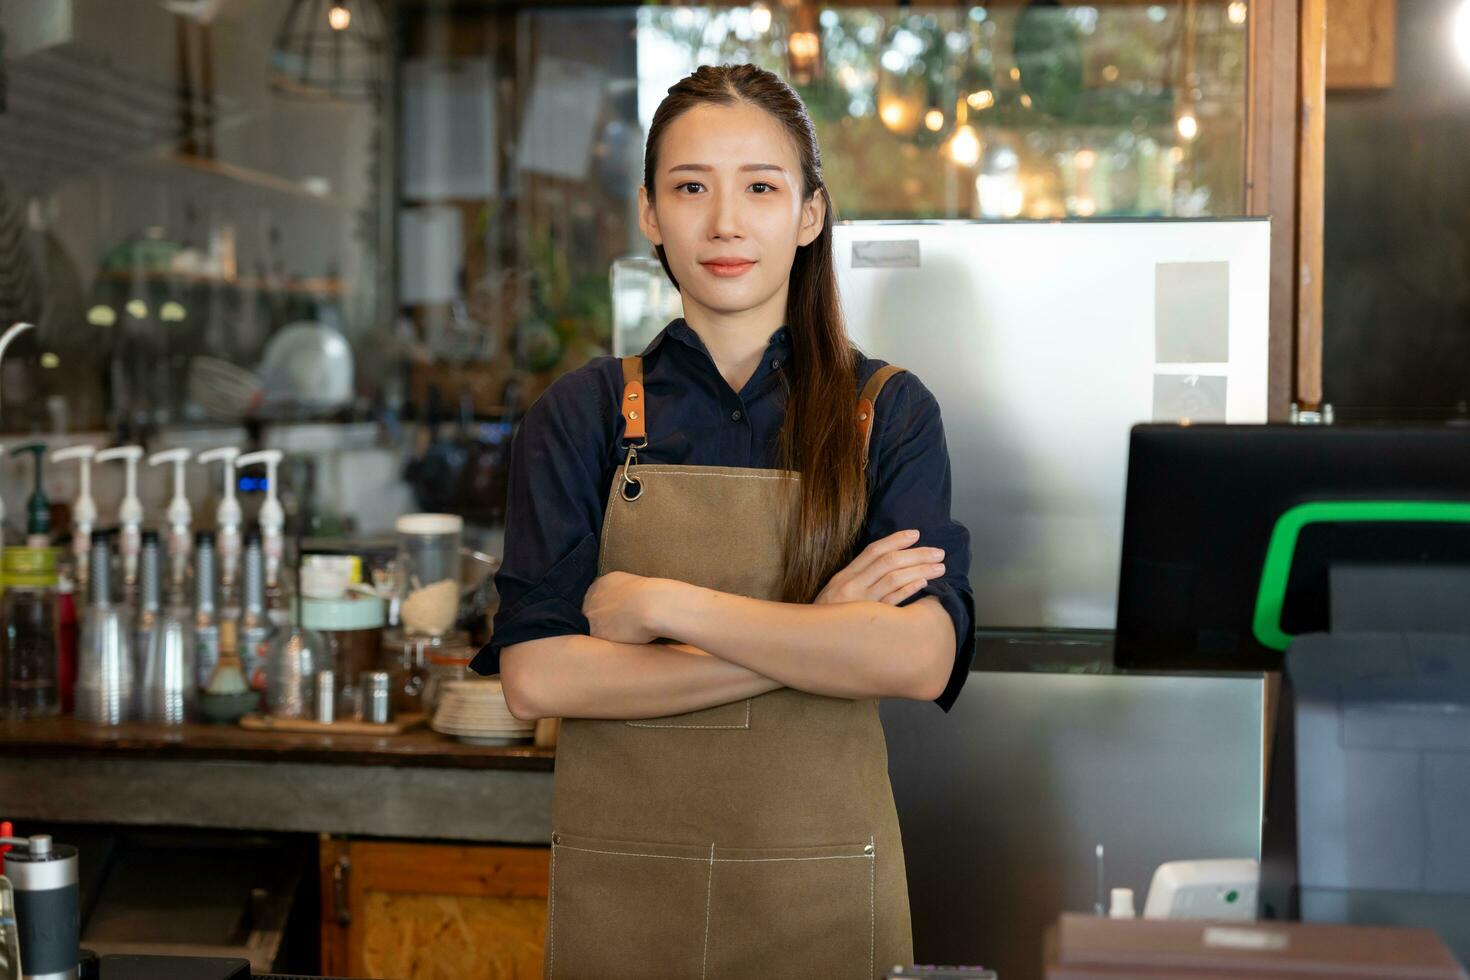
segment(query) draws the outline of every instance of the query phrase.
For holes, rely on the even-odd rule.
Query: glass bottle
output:
[[[162,577],[159,536],[156,531],[149,530],[142,533],[139,568],[138,599],[133,641],[134,658],[140,675],[152,644],[152,634],[157,629],[161,613]]]
[[[144,720],[155,723],[176,725],[195,719],[198,694],[194,618],[194,612],[187,600],[182,574],[171,577],[168,597],[149,636],[149,645],[144,658],[142,694],[142,715]]]
[[[75,695],[77,720],[95,724],[110,725],[129,720],[134,714],[136,697],[131,644],[133,629],[123,607],[112,602],[110,589],[111,571],[111,536],[94,534],[89,573],[90,602],[85,614],[78,658],[78,677]]]
[[[61,712],[57,634],[57,575],[55,550],[48,548],[10,547],[3,554],[5,646],[4,715],[11,718],[53,717]]]
[[[195,624],[197,684],[202,689],[206,687],[219,659],[219,629],[215,601],[215,563],[214,534],[209,531],[198,531],[195,536]]]
[[[243,602],[240,618],[240,656],[247,680],[253,690],[264,691],[266,686],[266,662],[273,627],[266,614],[265,599],[264,562],[259,532],[253,532],[246,540],[244,553]]]

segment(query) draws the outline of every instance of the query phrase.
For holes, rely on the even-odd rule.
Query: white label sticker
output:
[[[1283,932],[1235,927],[1205,927],[1203,939],[1205,947],[1251,950],[1264,950],[1273,951],[1286,949],[1289,944],[1289,937]]]
[[[919,240],[915,239],[883,240],[852,241],[852,268],[918,268],[920,264]]]

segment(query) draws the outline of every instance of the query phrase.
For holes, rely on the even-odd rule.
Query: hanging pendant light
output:
[[[377,0],[292,0],[272,50],[271,87],[282,94],[305,97],[332,97],[351,100],[375,100],[380,96],[383,74],[383,17]]]

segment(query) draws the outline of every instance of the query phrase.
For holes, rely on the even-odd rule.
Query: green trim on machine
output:
[[[1284,652],[1293,637],[1282,630],[1280,620],[1295,550],[1302,530],[1309,525],[1324,523],[1470,523],[1470,502],[1440,501],[1322,501],[1301,504],[1288,509],[1277,520],[1270,536],[1259,584],[1253,622],[1253,632],[1258,642],[1270,649]]]

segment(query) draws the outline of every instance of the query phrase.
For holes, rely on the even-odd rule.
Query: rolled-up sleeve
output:
[[[943,548],[946,572],[900,604],[905,606],[927,596],[935,597],[954,622],[955,656],[948,684],[935,702],[947,712],[953,706],[967,677],[974,655],[974,598],[968,575],[971,558],[969,531],[951,518],[951,469],[939,406],[931,392],[912,374],[904,371],[889,380],[877,400],[869,463],[869,502],[862,546],[901,530],[916,529],[921,533],[916,546]]]
[[[507,492],[506,531],[502,562],[494,580],[501,601],[493,620],[491,640],[473,658],[470,668],[483,675],[499,674],[501,650],[510,645],[553,636],[589,633],[589,624],[581,609],[585,593],[596,576],[599,533],[603,517],[609,420],[602,410],[610,396],[602,390],[598,375],[590,365],[561,377],[530,407],[513,438]]]

